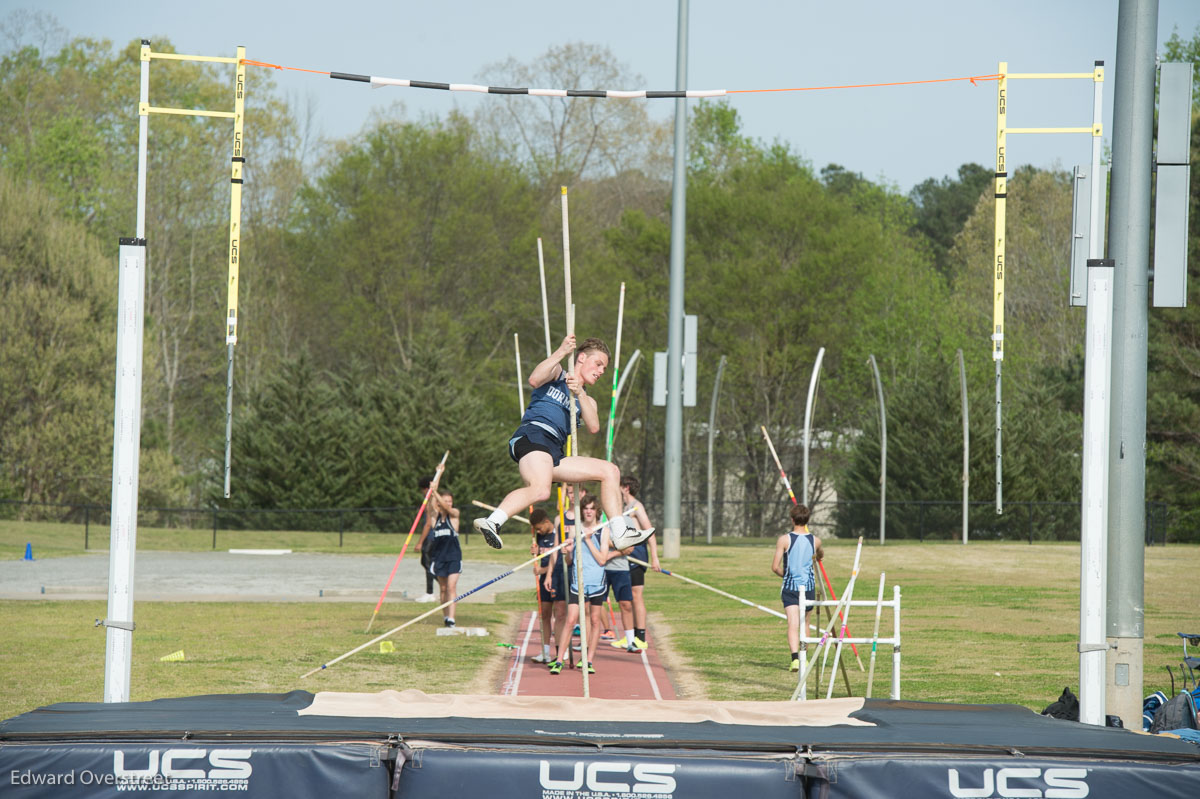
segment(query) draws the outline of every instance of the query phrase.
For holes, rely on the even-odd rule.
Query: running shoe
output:
[[[423,603],[428,603],[433,602],[436,598],[435,594],[431,593],[426,593],[415,598],[414,602]]]
[[[610,642],[610,646],[617,649],[627,649],[632,645],[624,637],[619,640]]]
[[[531,658],[531,661],[539,664],[548,663],[550,659],[547,655],[540,653]]]
[[[482,534],[487,544],[492,547],[498,549],[502,549],[503,543],[498,531],[498,527],[486,517],[481,517],[474,520],[473,524],[477,531]]]
[[[636,646],[635,644],[631,643],[626,647],[625,651],[636,654],[642,652]]]
[[[444,620],[444,626],[447,628],[455,628],[456,624],[454,619],[446,617]]]
[[[588,675],[596,673],[596,669],[592,663],[588,663],[586,667]]]
[[[610,630],[605,630],[600,636],[600,640],[609,641],[613,640],[615,638],[615,634]]]
[[[800,672],[800,663],[798,659],[793,659],[790,664],[789,671],[794,672]]]
[[[640,651],[647,649],[647,644],[644,640],[640,639],[635,636],[630,643],[631,652],[635,650]]]
[[[635,546],[642,543],[651,537],[655,531],[653,527],[643,530],[628,527],[618,532],[613,532],[611,535],[613,549],[624,549]]]
[[[563,666],[562,662],[558,660],[553,660],[549,665],[549,673],[552,675],[560,675]]]

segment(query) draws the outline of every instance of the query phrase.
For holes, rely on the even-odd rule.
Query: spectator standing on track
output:
[[[820,539],[809,532],[807,525],[810,518],[810,510],[805,504],[794,504],[790,510],[793,530],[778,537],[771,570],[783,579],[781,590],[781,599],[787,619],[787,638],[791,654],[790,671],[799,672],[800,634],[801,618],[805,630],[808,630],[809,619],[815,600],[815,570],[814,561],[822,561],[824,554]],[[805,610],[801,614],[801,602]]]
[[[569,662],[572,629],[579,619],[579,593],[581,589],[588,608],[588,640],[582,648],[581,668],[587,668],[589,674],[595,673],[594,658],[602,624],[603,602],[608,592],[603,565],[616,550],[610,550],[611,539],[608,525],[599,523],[598,503],[595,496],[586,495],[580,503],[583,548],[582,552],[574,553],[570,545],[562,550],[572,561],[568,600],[565,614],[556,632],[557,658],[550,665],[551,674],[559,675],[565,662]]]
[[[559,552],[553,552],[541,558],[534,568],[537,576],[542,643],[542,653],[532,658],[535,663],[548,663],[552,661],[551,644],[555,622],[565,616],[567,595],[564,578],[564,569],[559,566],[564,561]],[[553,522],[544,509],[535,508],[530,515],[534,554],[543,554],[557,545]]]
[[[632,640],[628,641],[630,651],[647,649],[647,615],[644,599],[645,567],[631,562],[629,567],[632,595],[632,602],[634,627]],[[632,526],[642,529],[653,529],[643,504],[636,498],[640,492],[640,483],[636,477],[624,476],[620,483],[625,516],[632,517]],[[634,547],[631,553],[633,557],[648,563],[656,571],[661,571],[655,535],[651,535],[646,541]]]

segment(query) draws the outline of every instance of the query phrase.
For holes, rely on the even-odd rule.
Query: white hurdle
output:
[[[814,601],[814,606],[834,608],[845,607],[891,608],[893,617],[893,634],[889,637],[849,637],[829,636],[817,637],[808,635],[808,630],[802,629],[800,639],[802,646],[806,649],[812,643],[819,647],[840,644],[860,644],[872,646],[872,655],[878,645],[892,646],[892,669],[890,693],[889,699],[897,700],[901,698],[900,682],[901,666],[901,636],[900,632],[901,590],[899,585],[893,585],[893,598],[889,601],[865,600],[832,600]],[[802,674],[803,678],[796,695],[798,701],[807,700],[807,674]]]

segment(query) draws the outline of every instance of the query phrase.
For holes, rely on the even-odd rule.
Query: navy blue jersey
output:
[[[566,374],[564,370],[556,380],[549,381],[533,390],[530,402],[522,418],[521,425],[534,424],[555,436],[560,442],[565,441],[569,434],[570,418],[570,407],[568,403],[571,395],[566,383]],[[579,404],[575,399],[577,427],[581,419]]]
[[[457,533],[450,517],[446,515],[438,515],[427,536],[427,541],[430,561],[461,559],[461,549]]]

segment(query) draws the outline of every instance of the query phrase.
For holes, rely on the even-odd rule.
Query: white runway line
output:
[[[510,668],[509,674],[502,695],[517,696],[527,648],[535,623],[538,619],[538,614],[532,611],[523,641],[517,651],[515,662]]]
[[[652,689],[655,699],[661,701],[662,696],[651,668],[649,664],[645,649],[639,653]]]

